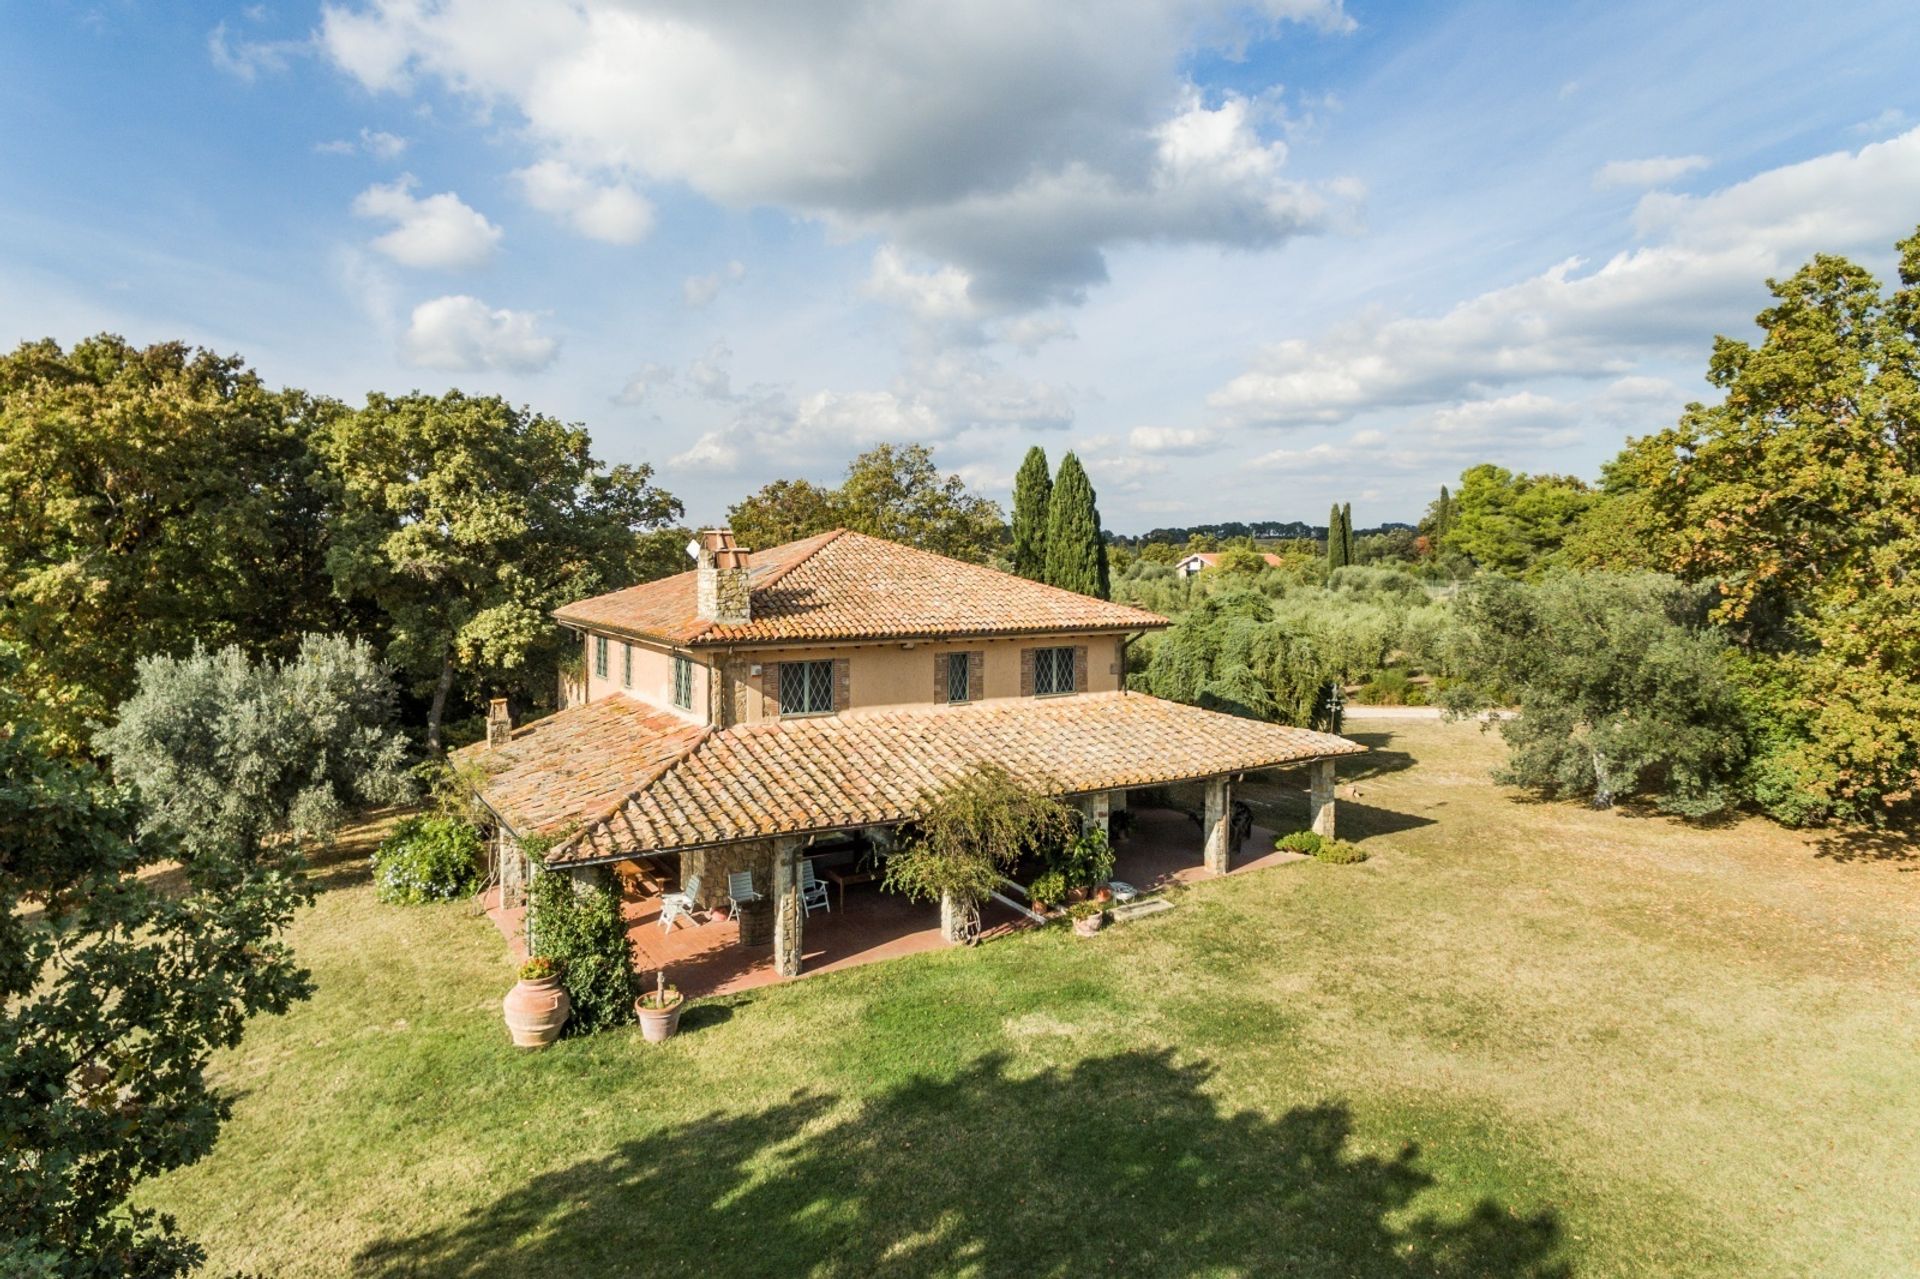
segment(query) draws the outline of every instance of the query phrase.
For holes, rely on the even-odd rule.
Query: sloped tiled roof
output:
[[[739,726],[713,733],[630,793],[603,821],[589,824],[548,854],[554,864],[588,862],[624,855],[908,820],[920,810],[930,792],[982,762],[996,762],[1018,776],[1062,794],[1161,784],[1361,752],[1364,747],[1336,736],[1221,714],[1136,693],[1108,693],[920,708]]]
[[[552,835],[597,821],[698,743],[710,730],[618,694],[553,713],[512,732],[509,742],[491,750],[482,742],[452,752],[458,764],[477,764],[484,774],[479,789],[488,804],[519,836]]]
[[[1169,622],[1155,613],[1082,595],[852,531],[840,530],[750,554],[751,622],[726,626],[697,617],[694,571],[566,605],[553,613],[560,622],[655,638],[675,645],[717,645],[1164,628]]]

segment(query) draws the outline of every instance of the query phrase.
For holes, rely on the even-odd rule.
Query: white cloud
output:
[[[357,139],[336,139],[315,144],[314,150],[321,154],[349,156],[363,153],[381,160],[396,160],[410,145],[407,138],[384,131],[362,127]]]
[[[628,405],[635,405],[645,402],[658,389],[672,384],[675,372],[671,366],[654,362],[647,362],[640,366],[615,398],[615,402]]]
[[[1884,135],[1904,129],[1910,124],[1910,118],[1905,111],[1897,107],[1888,107],[1872,118],[1858,122],[1851,127],[1851,131],[1858,134],[1875,135]]]
[[[675,467],[714,472],[732,472],[758,459],[777,457],[789,465],[843,461],[849,453],[885,441],[947,442],[972,431],[994,432],[1060,429],[1072,423],[1073,409],[1062,391],[1047,384],[1010,375],[976,352],[950,352],[911,359],[889,389],[818,389],[802,393],[789,386],[756,384],[743,389],[733,383],[731,350],[721,342],[690,363],[677,379],[656,375],[636,395],[670,384],[696,401],[728,406],[726,423],[706,431],[672,460]]]
[[[403,357],[415,367],[463,371],[483,370],[533,372],[547,367],[557,355],[558,341],[539,334],[535,314],[491,307],[470,295],[450,295],[415,306],[402,341]]]
[[[1251,103],[1234,95],[1204,101],[1184,78],[1193,49],[1231,49],[1290,20],[1348,30],[1339,0],[1141,0],[1125,5],[988,0],[960,6],[929,0],[820,8],[776,1],[695,7],[666,1],[577,0],[504,7],[478,0],[370,0],[324,8],[319,39],[333,63],[373,92],[407,92],[427,80],[516,115],[554,162],[639,183],[676,182],[729,207],[778,206],[820,219],[838,233],[868,234],[964,272],[974,301],[1000,309],[1075,298],[1105,277],[1105,250],[1142,241],[1265,247],[1326,227],[1357,194],[1348,186],[1310,187],[1283,177],[1285,146],[1262,138]]]
[[[1570,258],[1527,280],[1466,299],[1437,317],[1368,313],[1338,325],[1317,339],[1289,339],[1266,348],[1252,368],[1216,391],[1208,402],[1232,421],[1278,425],[1339,422],[1369,410],[1483,397],[1492,389],[1543,377],[1617,377],[1632,374],[1636,361],[1654,353],[1703,359],[1710,335],[1753,313],[1764,299],[1764,279],[1789,274],[1817,251],[1885,258],[1895,240],[1911,231],[1911,210],[1920,206],[1920,128],[1901,137],[1779,168],[1705,196],[1648,193],[1636,204],[1632,229],[1645,242],[1590,270]]]
[[[685,279],[682,286],[683,299],[688,306],[695,308],[705,307],[715,300],[726,285],[743,279],[746,273],[745,265],[737,260],[729,262],[724,271],[701,276],[690,276]]]
[[[420,199],[410,194],[417,181],[411,174],[403,174],[392,183],[371,185],[356,198],[351,209],[357,216],[394,222],[393,229],[373,240],[372,247],[403,265],[422,268],[456,269],[480,266],[491,258],[503,234],[501,229],[449,191]]]
[[[651,203],[625,183],[598,184],[563,160],[546,160],[515,172],[528,202],[538,209],[561,219],[582,236],[618,245],[638,244],[652,228],[655,213]]]
[[[245,82],[252,83],[263,73],[278,73],[286,69],[292,56],[310,51],[310,42],[305,40],[258,40],[236,39],[230,35],[226,22],[222,21],[209,32],[207,44],[209,56],[216,68]]]
[[[1218,447],[1225,441],[1222,433],[1212,428],[1181,428],[1144,426],[1132,429],[1128,436],[1128,445],[1134,451],[1147,454],[1208,452]]]
[[[1707,157],[1699,155],[1657,156],[1643,159],[1610,162],[1597,171],[1593,179],[1593,186],[1597,189],[1622,187],[1643,188],[1663,186],[1689,174],[1707,168],[1710,162]]]

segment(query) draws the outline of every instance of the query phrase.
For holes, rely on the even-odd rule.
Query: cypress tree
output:
[[[1351,565],[1355,563],[1352,517],[1350,502],[1342,506],[1341,523],[1343,544],[1342,565]]]
[[[1345,565],[1346,540],[1342,527],[1342,510],[1340,504],[1336,503],[1331,507],[1327,529],[1326,552],[1328,571],[1335,570]]]
[[[1033,580],[1045,580],[1047,535],[1053,484],[1044,450],[1037,445],[1030,448],[1016,476],[1012,520],[1012,556],[1014,573]]]
[[[1047,530],[1044,581],[1061,588],[1103,598],[1107,578],[1105,548],[1093,488],[1075,454],[1069,451],[1063,458],[1052,487]]]

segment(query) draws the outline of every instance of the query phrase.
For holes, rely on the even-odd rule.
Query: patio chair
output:
[[[831,912],[831,906],[827,884],[815,876],[813,859],[801,859],[799,864],[801,893],[804,910],[810,915],[816,907]]]
[[[751,871],[729,872],[728,879],[729,914],[736,920],[739,916],[741,903],[762,900],[762,896],[753,888]]]
[[[683,890],[662,895],[660,921],[663,932],[670,932],[675,921],[682,916],[691,916],[695,909],[702,878],[697,874],[689,878]]]

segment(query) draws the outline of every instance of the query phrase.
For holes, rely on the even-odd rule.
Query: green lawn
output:
[[[1353,728],[1377,753],[1345,771],[1361,788],[1340,822],[1373,856],[1358,867],[1302,863],[1192,888],[1177,909],[1082,942],[1059,930],[822,977],[696,1006],[667,1047],[622,1031],[523,1057],[509,1049],[497,1005],[511,978],[497,933],[461,908],[382,908],[353,861],[341,861],[293,937],[320,990],[290,1016],[257,1024],[219,1072],[239,1103],[213,1157],[142,1192],[210,1246],[214,1270],[298,1275],[925,1274],[1805,1274],[1883,1276],[1920,1270],[1920,872],[1901,845],[1820,845],[1756,823],[1699,831],[1660,818],[1524,803],[1485,780],[1500,744],[1469,726],[1378,721]]]

